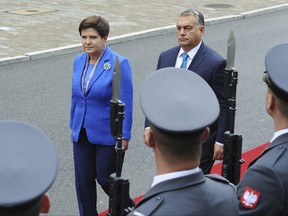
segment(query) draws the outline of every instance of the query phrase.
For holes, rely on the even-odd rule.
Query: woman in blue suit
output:
[[[126,151],[131,137],[132,119],[133,95],[132,75],[129,60],[112,51],[106,44],[109,32],[109,25],[107,21],[101,17],[97,16],[92,16],[84,19],[79,26],[79,31],[82,41],[82,45],[85,53],[80,54],[75,58],[72,82],[72,97],[70,115],[71,138],[73,142],[73,148],[75,172],[75,181],[79,211],[81,216],[93,216],[97,215],[97,209],[96,205],[97,199],[96,185],[95,180],[99,183],[107,195],[109,195],[109,176],[116,171],[116,161],[115,140],[111,134],[110,129],[110,101],[112,97],[112,79],[113,75],[115,58],[118,57],[121,70],[121,83],[120,100],[125,103],[125,117],[123,121],[123,146]]]

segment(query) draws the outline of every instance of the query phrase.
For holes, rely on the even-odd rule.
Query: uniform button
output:
[[[161,198],[159,195],[156,199],[156,200],[160,200]]]
[[[283,147],[283,145],[281,145],[280,144],[279,149],[282,149]]]

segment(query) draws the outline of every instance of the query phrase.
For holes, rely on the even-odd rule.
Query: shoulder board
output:
[[[283,154],[287,149],[287,146],[285,145],[279,145],[275,146],[270,149],[269,150],[259,157],[257,161],[261,161],[270,166],[273,167],[275,163]],[[257,163],[256,160],[255,163]],[[249,165],[250,166],[253,164]]]
[[[204,176],[213,180],[225,183],[227,183],[228,185],[229,181],[227,179],[222,176],[221,176],[217,174],[207,174]]]
[[[132,212],[130,212],[128,216],[146,216],[153,215],[156,209],[163,203],[164,199],[164,197],[160,195],[158,195],[149,199],[142,203],[140,200],[140,202]]]
[[[223,183],[223,184],[227,184],[233,187],[236,192],[236,188],[235,185],[225,178],[224,177],[217,174],[207,174],[204,176],[212,180]]]

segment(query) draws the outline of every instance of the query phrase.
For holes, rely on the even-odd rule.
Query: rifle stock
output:
[[[222,176],[224,177],[234,184],[238,184],[240,180],[241,169],[241,165],[243,162],[242,158],[241,160],[242,150],[242,136],[240,135],[234,134],[230,134],[229,130],[228,132],[225,132],[224,137],[225,140],[224,145],[223,165],[222,168]]]
[[[125,179],[121,177],[117,177],[115,173],[111,175],[110,187],[109,206],[109,213],[106,215],[113,216],[124,216],[128,214],[131,210],[131,203],[130,199],[129,190],[130,184],[128,179]]]

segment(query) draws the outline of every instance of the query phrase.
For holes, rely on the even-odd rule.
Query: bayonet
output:
[[[119,60],[117,56],[116,57],[115,59],[114,70],[112,84],[112,101],[114,102],[121,103],[120,98],[120,88],[121,76],[121,72]]]
[[[110,102],[110,123],[111,133],[115,138],[118,137],[119,139],[120,134],[117,133],[121,132],[122,134],[122,121],[124,117],[124,103],[121,102],[120,97],[120,92],[121,72],[120,65],[119,61],[118,56],[116,56],[114,66],[114,70],[112,82],[112,98]]]
[[[235,57],[236,47],[236,43],[235,39],[234,32],[231,30],[228,41],[227,52],[227,64],[226,69],[228,70],[232,70],[234,69]]]

